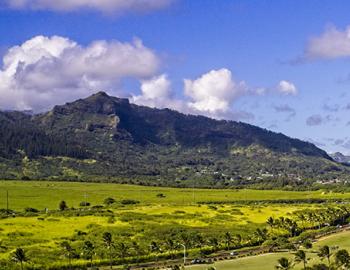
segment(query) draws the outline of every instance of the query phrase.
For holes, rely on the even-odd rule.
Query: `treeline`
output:
[[[64,136],[59,137],[47,135],[44,131],[37,127],[30,121],[30,117],[19,113],[0,113],[0,156],[6,158],[12,158],[21,154],[30,158],[35,158],[41,156],[68,156],[74,158],[83,158],[87,157],[87,153],[78,145],[68,141]]]

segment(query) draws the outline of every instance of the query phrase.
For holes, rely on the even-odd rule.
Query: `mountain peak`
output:
[[[75,112],[85,112],[103,114],[115,114],[118,107],[129,107],[129,100],[125,98],[120,98],[109,96],[106,92],[100,91],[84,99],[80,99],[76,101],[59,106],[55,106],[53,110],[54,113],[60,113],[65,114]]]

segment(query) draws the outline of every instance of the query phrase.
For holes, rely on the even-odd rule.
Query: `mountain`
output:
[[[350,164],[350,156],[346,156],[343,154],[339,152],[336,152],[334,153],[329,156],[333,157],[331,158],[337,162],[341,163]]]
[[[157,109],[131,104],[128,100],[109,96],[102,91],[87,98],[60,106],[55,106],[50,112],[34,115],[18,112],[0,112],[0,177],[8,179],[45,179],[118,182],[151,185],[219,187],[248,185],[259,187],[272,187],[288,185],[297,186],[305,186],[318,181],[346,180],[349,168],[336,162],[324,151],[309,143],[244,123],[224,120],[219,121],[202,116],[187,115],[168,109]]]

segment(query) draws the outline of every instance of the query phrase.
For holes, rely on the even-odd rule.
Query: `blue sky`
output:
[[[0,54],[5,61],[0,73],[0,109],[20,109],[47,110],[55,104],[86,96],[97,90],[103,90],[115,95],[128,97],[135,103],[158,107],[169,107],[185,112],[243,121],[315,143],[329,152],[340,151],[350,155],[349,95],[350,81],[350,33],[348,12],[350,5],[348,1],[268,1],[158,0],[148,0],[147,6],[141,1],[124,7],[119,0],[106,0],[104,6],[97,1],[92,4],[74,5],[75,0],[59,5],[47,0],[6,0],[0,6]],[[86,66],[92,54],[96,59],[90,68]],[[86,64],[70,66],[71,61]]]

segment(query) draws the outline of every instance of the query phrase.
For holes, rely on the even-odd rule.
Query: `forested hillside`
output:
[[[220,121],[201,116],[186,115],[167,109],[156,109],[130,104],[128,100],[111,97],[101,92],[84,99],[56,107],[49,112],[37,115],[29,115],[18,112],[0,112],[0,147],[1,165],[0,176],[7,179],[52,179],[90,181],[109,181],[135,183],[151,185],[191,186],[195,185],[213,187],[252,185],[259,187],[270,187],[290,185],[295,186],[305,186],[314,181],[335,182],[347,181],[348,168],[335,162],[322,150],[310,143],[243,123],[231,121]]]

